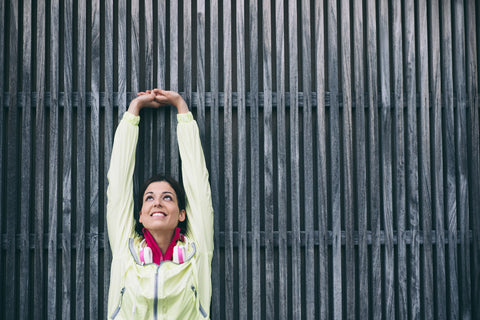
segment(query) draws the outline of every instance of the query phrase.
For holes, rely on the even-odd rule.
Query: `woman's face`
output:
[[[144,194],[142,207],[139,218],[144,227],[150,231],[162,231],[171,232],[176,228],[179,222],[185,220],[185,210],[179,210],[176,193],[167,181],[157,181],[151,183],[146,189]]]

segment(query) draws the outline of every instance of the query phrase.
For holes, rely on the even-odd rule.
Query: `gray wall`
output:
[[[212,187],[215,216],[212,313],[213,319],[468,319],[480,315],[480,123],[478,102],[480,7],[474,0],[456,1],[374,1],[154,1],[150,0],[62,1],[0,1],[0,149],[0,246],[0,319],[105,319],[111,255],[105,228],[106,176],[113,136],[118,120],[136,91],[159,87],[180,91],[189,104],[199,124]],[[180,168],[175,136],[175,115],[172,109],[142,113],[135,180],[138,184],[153,173],[166,172],[178,177]]]

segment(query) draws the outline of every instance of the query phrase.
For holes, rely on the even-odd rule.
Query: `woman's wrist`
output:
[[[186,103],[183,98],[180,97],[180,101],[174,106],[177,108],[177,112],[178,114],[187,113],[189,112],[189,109]]]
[[[136,116],[138,116],[140,112],[141,108],[140,104],[139,106],[139,101],[137,99],[133,99],[130,103],[130,104],[127,111],[132,114]]]

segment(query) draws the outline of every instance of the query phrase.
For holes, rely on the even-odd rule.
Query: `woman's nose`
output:
[[[154,200],[154,206],[159,207],[163,206],[162,205],[162,202],[160,198],[158,198]]]

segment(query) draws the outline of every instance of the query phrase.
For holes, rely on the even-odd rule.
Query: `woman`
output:
[[[140,93],[130,104],[116,130],[108,176],[109,186],[107,192],[107,220],[109,239],[113,257],[111,269],[108,309],[108,316],[112,319],[155,319],[159,318],[184,319],[209,318],[209,311],[211,295],[211,262],[213,251],[213,212],[207,171],[197,125],[183,98],[176,92],[156,89]],[[177,135],[182,167],[183,187],[172,179],[160,175],[147,180],[141,193],[142,199],[142,208],[134,217],[133,177],[140,110],[145,107],[157,108],[171,104],[177,108]]]

